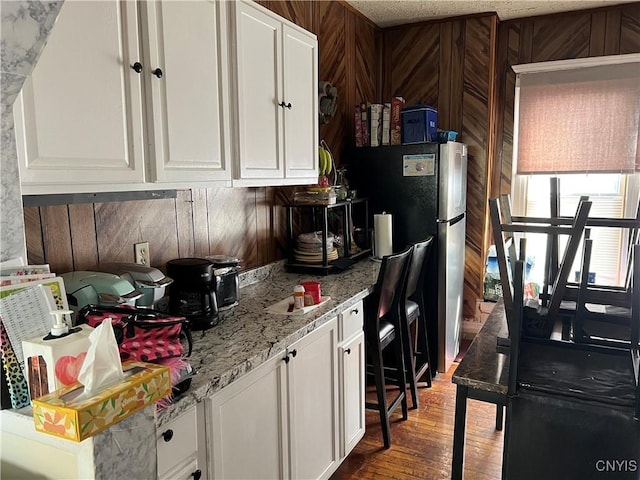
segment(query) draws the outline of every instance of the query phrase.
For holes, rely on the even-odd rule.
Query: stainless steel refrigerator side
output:
[[[459,352],[461,334],[463,301],[466,230],[466,201],[467,145],[455,142],[450,142],[440,145],[438,212],[438,257],[437,261],[438,269],[438,358],[437,371],[445,373]]]
[[[437,371],[443,373],[447,371],[459,352],[461,334],[463,299],[466,217],[462,215],[453,221],[438,222],[438,330],[438,348]]]

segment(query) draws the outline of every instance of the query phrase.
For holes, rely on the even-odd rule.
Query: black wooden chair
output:
[[[588,283],[588,275],[593,244],[593,240],[586,238],[584,243],[580,282],[578,286],[575,311],[573,339],[576,343],[590,343],[623,348],[640,347],[640,327],[639,312],[634,311],[633,304],[639,295],[640,287],[640,274],[638,265],[640,260],[640,244],[633,245],[628,253],[629,257],[626,285],[622,287],[593,284]]]
[[[366,407],[378,410],[380,418],[384,447],[389,448],[391,444],[389,416],[401,405],[403,421],[408,418],[408,411],[406,393],[406,381],[402,350],[401,329],[398,321],[400,317],[399,310],[403,287],[413,247],[409,247],[401,252],[383,257],[382,263],[373,293],[365,299],[365,337],[367,353],[367,369],[374,377],[377,396],[377,403],[369,402],[364,403]],[[385,370],[394,375],[393,382],[398,389],[398,394],[388,405],[386,387]],[[383,352],[389,347],[393,350],[393,365],[384,365]]]
[[[413,250],[409,264],[400,304],[400,320],[402,335],[403,351],[406,374],[410,389],[412,400],[412,408],[418,408],[417,384],[424,377],[427,387],[431,387],[432,372],[429,352],[424,289],[426,274],[426,265],[434,238],[430,237],[423,241],[412,244]]]
[[[509,382],[507,397],[507,418],[503,462],[503,479],[531,480],[545,478],[596,478],[599,474],[598,463],[622,459],[633,468],[615,471],[615,479],[637,480],[637,466],[640,462],[640,355],[637,345],[627,350],[615,347],[538,339],[523,336],[522,327],[525,319],[523,261],[517,260],[513,281],[513,322],[510,334]],[[637,321],[640,298],[636,295],[632,306]],[[635,258],[637,268],[640,257]]]

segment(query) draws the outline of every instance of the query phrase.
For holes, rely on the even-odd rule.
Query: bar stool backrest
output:
[[[426,274],[425,264],[431,249],[433,241],[433,236],[429,236],[426,240],[419,242],[413,243],[413,251],[408,269],[405,291],[405,298],[409,298],[419,303],[420,307],[422,306],[418,300],[422,293],[424,281]]]
[[[374,290],[374,294],[370,297],[373,303],[376,320],[375,322],[366,322],[372,327],[371,323],[375,323],[376,331],[380,319],[384,317],[391,318],[397,318],[399,300],[413,247],[408,247],[401,252],[383,257],[382,263]]]

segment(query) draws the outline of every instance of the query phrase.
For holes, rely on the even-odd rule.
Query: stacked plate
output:
[[[316,263],[321,264],[323,260],[323,251],[322,232],[313,232],[300,234],[297,239],[297,248],[294,249],[294,257],[298,262],[312,264]],[[338,257],[338,252],[334,244],[334,234],[328,233],[326,238],[327,254],[328,261],[336,260]]]

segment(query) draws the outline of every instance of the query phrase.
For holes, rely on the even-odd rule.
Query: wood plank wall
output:
[[[90,269],[98,262],[115,261],[133,262],[133,244],[142,241],[150,242],[151,265],[163,269],[166,262],[172,258],[216,254],[234,255],[243,259],[243,265],[247,268],[263,265],[284,257],[284,209],[281,205],[292,192],[293,188],[229,188],[211,189],[196,188],[178,191],[176,199],[146,200],[105,203],[29,207],[24,209],[28,259],[32,264],[49,263],[54,271],[60,273],[73,270]],[[352,105],[363,98],[373,98],[379,85],[379,29],[344,2],[297,1],[259,1],[267,8],[317,34],[319,43],[320,80],[329,81],[339,89],[338,112],[329,124],[320,126],[320,136],[329,144],[338,162],[345,143],[353,136]]]
[[[491,14],[430,22],[387,29],[383,33],[383,99],[393,96],[403,96],[408,104],[421,103],[430,104],[438,109],[438,127],[459,132],[459,140],[468,145],[467,208],[467,229],[465,258],[464,317],[475,317],[476,299],[482,298],[482,283],[485,253],[484,238],[486,227],[486,217],[488,174],[489,133],[495,124],[491,119],[494,84],[494,64],[498,19],[495,14]]]

